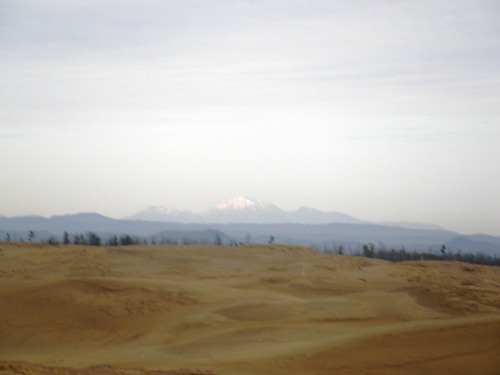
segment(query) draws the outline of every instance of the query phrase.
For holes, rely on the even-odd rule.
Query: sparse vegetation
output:
[[[386,249],[382,243],[378,249],[373,243],[371,243],[362,245],[362,256],[369,258],[374,258],[386,260],[394,262],[413,261],[422,260],[445,261],[456,261],[474,264],[494,266],[500,266],[500,258],[495,256],[491,256],[487,254],[479,253],[463,253],[459,251],[455,253],[446,250],[446,246],[442,246],[439,255],[429,251],[408,251],[404,248],[398,249]]]
[[[459,251],[455,252],[447,250],[446,245],[442,245],[438,254],[430,250],[422,251],[409,251],[404,248],[387,248],[383,243],[379,243],[377,247],[374,243],[368,243],[361,246],[361,252],[355,251],[351,251],[348,255],[359,256],[370,258],[381,259],[393,262],[398,262],[422,260],[443,261],[456,261],[473,264],[496,266],[500,266],[500,258],[482,253],[467,253]],[[86,235],[75,233],[73,236],[73,245],[79,245],[100,246],[103,244],[109,246],[158,245],[178,245],[189,246],[198,245],[207,246],[211,245],[220,246],[224,245],[220,233],[216,232],[213,242],[185,237],[181,241],[171,238],[162,237],[160,240],[142,238],[137,236],[133,237],[127,234],[119,236],[115,235],[108,238],[104,241],[94,232],[87,232]],[[322,253],[334,253],[340,255],[346,254],[344,245],[338,245],[330,249],[323,249]],[[71,244],[70,238],[68,233],[64,232],[61,242],[65,245]],[[45,242],[52,245],[58,245],[60,242],[57,237],[52,236]],[[275,238],[271,235],[267,243],[271,245],[275,243]],[[239,246],[243,244],[230,241],[227,246]],[[34,234],[29,236],[31,243],[33,240]]]

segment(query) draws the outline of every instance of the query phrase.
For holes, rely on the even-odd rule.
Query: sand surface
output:
[[[454,374],[500,374],[500,268],[470,265],[454,262],[412,262],[396,264],[362,258],[321,254],[305,249],[283,246],[251,246],[236,248],[194,247],[128,247],[122,248],[58,247],[0,244],[0,375],[13,374],[81,375],[94,374],[182,375],[195,374],[243,375],[288,374]]]

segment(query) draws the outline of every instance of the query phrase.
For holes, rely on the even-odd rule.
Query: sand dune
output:
[[[319,254],[306,249],[283,246],[250,246],[239,248],[186,247],[101,248],[0,244],[0,374],[154,374],[158,375],[187,374],[440,374],[500,374],[500,269],[452,262],[411,262],[396,264],[370,259]]]

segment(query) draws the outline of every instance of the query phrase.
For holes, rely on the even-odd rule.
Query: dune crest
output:
[[[281,245],[232,248],[216,247],[137,247],[95,248],[74,246],[60,247],[0,244],[0,374],[86,375],[91,374],[185,375],[218,374],[244,375],[255,374],[409,374],[497,374],[497,354],[500,349],[500,270],[494,267],[474,266],[456,262],[410,262],[398,264],[363,258],[320,254],[307,249]]]

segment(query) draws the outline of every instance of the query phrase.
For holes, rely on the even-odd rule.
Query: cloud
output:
[[[231,59],[261,57],[284,59],[349,62],[366,56],[379,59],[396,56],[404,59],[421,57],[427,54],[445,54],[452,50],[462,50],[471,48],[484,49],[499,41],[491,34],[498,30],[498,8],[491,2],[444,1],[409,3],[397,3],[386,1],[362,1],[342,2],[318,1],[313,4],[303,1],[272,2],[224,1],[187,1],[179,2],[150,1],[136,2],[105,1],[7,2],[3,12],[3,39],[14,49],[34,48],[40,51],[45,49],[50,56],[84,54],[93,50],[106,58],[112,57],[113,53],[120,52],[131,58],[135,51],[176,59],[183,56],[203,57],[203,61],[221,56]]]
[[[127,185],[128,165],[120,165],[121,160],[137,168],[137,176],[158,189],[136,180],[130,194],[140,203],[144,188],[159,200],[163,194],[185,194],[199,186],[199,177],[220,176],[210,181],[212,195],[231,190],[229,195],[247,194],[272,201],[276,200],[264,193],[289,199],[276,204],[293,207],[290,185],[298,195],[325,202],[325,207],[337,198],[337,184],[342,185],[343,201],[360,201],[348,192],[366,190],[365,176],[383,175],[386,181],[380,182],[379,192],[395,190],[389,182],[395,178],[407,178],[412,170],[424,181],[430,168],[439,177],[439,168],[431,168],[434,159],[440,159],[443,146],[450,158],[441,163],[451,182],[460,179],[452,158],[461,160],[463,149],[485,161],[500,157],[489,144],[500,138],[498,90],[500,83],[500,7],[496,1],[449,0],[405,2],[384,0],[326,1],[285,0],[169,1],[25,1],[2,1],[0,7],[0,144],[5,160],[24,160],[24,166],[30,166],[30,158],[57,161],[60,149],[68,153],[58,169],[73,173],[72,164],[84,166],[78,180],[85,180],[84,173],[96,173],[111,186]],[[32,185],[37,185],[36,174],[24,167],[22,177],[16,177],[16,165],[2,164],[4,175],[21,182],[33,175]],[[499,181],[491,171],[475,178],[482,181]],[[473,174],[478,169],[462,160],[466,173]],[[116,181],[107,180],[111,169],[120,171]],[[207,205],[194,192],[185,198]],[[178,176],[174,188],[164,175]],[[214,202],[227,197],[219,196],[206,199]],[[88,148],[93,153],[84,160]]]

